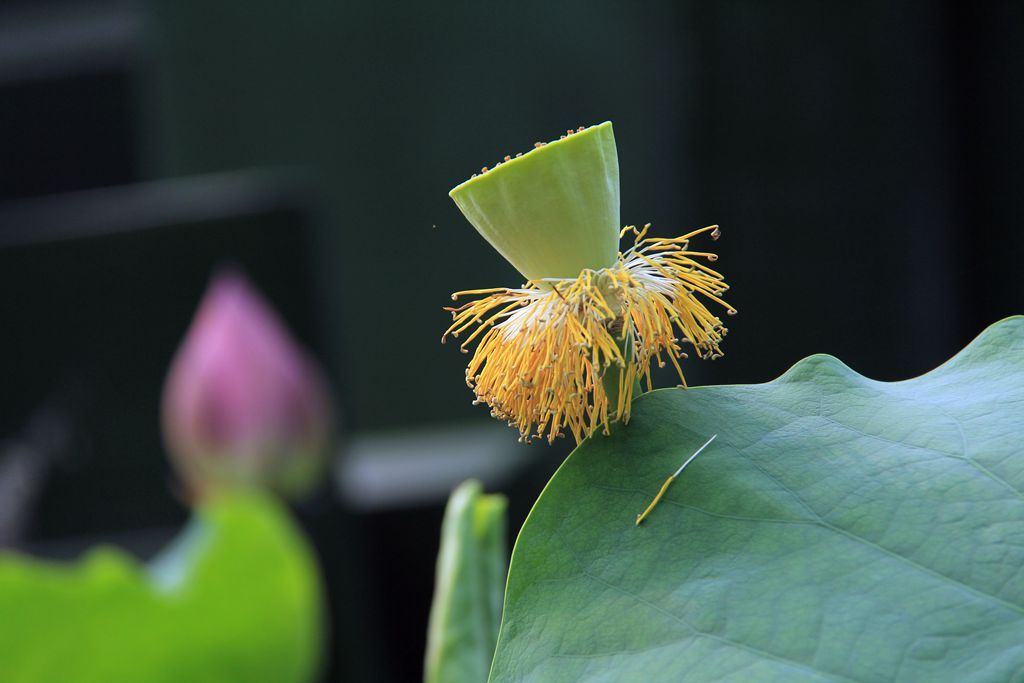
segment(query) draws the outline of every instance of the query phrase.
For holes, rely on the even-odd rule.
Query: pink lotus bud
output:
[[[331,403],[326,384],[315,361],[298,345],[276,314],[245,277],[235,270],[217,274],[207,291],[185,339],[171,365],[162,400],[162,424],[165,442],[176,468],[194,495],[201,495],[216,488],[267,487],[289,496],[300,495],[312,487],[321,471],[332,434]]]

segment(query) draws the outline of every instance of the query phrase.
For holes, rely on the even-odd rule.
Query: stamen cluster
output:
[[[628,225],[619,235],[634,234],[633,246],[619,254],[617,264],[600,270],[585,270],[576,278],[531,280],[522,287],[459,291],[451,297],[483,296],[458,307],[447,308],[454,320],[441,341],[468,333],[460,348],[465,354],[474,340],[478,342],[466,372],[467,384],[476,392],[476,402],[489,404],[493,416],[504,420],[519,431],[521,439],[544,438],[552,442],[568,430],[578,443],[601,426],[607,435],[611,419],[629,420],[630,402],[642,378],[651,390],[651,360],[664,368],[666,356],[685,386],[680,360],[687,357],[682,344],[691,344],[699,357],[713,359],[722,356],[719,345],[728,330],[708,309],[701,298],[721,304],[731,316],[736,311],[720,298],[728,288],[722,275],[696,259],[717,261],[715,253],[688,251],[690,238],[709,231],[714,240],[721,234],[715,225],[675,238],[648,238],[649,224],[640,229]]]

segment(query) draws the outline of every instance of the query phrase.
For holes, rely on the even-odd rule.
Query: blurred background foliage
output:
[[[277,502],[267,496],[223,496],[204,504],[183,531],[150,565],[144,566],[115,549],[96,547],[75,564],[55,564],[21,556],[0,556],[0,606],[5,617],[0,627],[0,670],[6,680],[36,683],[130,681],[173,683],[185,680],[200,683],[304,683],[316,673],[321,647],[322,598],[318,574],[309,546]]]
[[[451,290],[518,284],[521,279],[464,221],[446,191],[476,170],[570,128],[612,119],[619,144],[624,222],[651,222],[662,235],[719,222],[725,235],[716,245],[738,309],[721,361],[687,365],[690,383],[756,382],[771,379],[810,352],[831,352],[868,377],[898,380],[942,363],[990,322],[1021,310],[1024,201],[1024,6],[1019,2],[694,2],[469,2],[421,3],[33,0],[0,7],[0,206],[0,543],[61,558],[102,537],[145,557],[185,518],[159,444],[157,408],[163,375],[215,264],[239,262],[331,371],[346,437],[336,476],[300,513],[323,564],[334,633],[328,680],[413,680],[419,675],[442,505],[450,485],[473,473],[509,493],[512,531],[567,448],[521,448],[469,401],[462,354],[438,343]]]

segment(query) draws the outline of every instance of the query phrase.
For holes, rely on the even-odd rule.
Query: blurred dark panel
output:
[[[1022,6],[1016,3],[940,4],[872,2],[843,5],[796,1],[781,6],[755,1],[703,4],[692,16],[701,28],[701,137],[695,151],[704,171],[698,177],[701,213],[724,225],[720,264],[734,286],[730,300],[739,308],[725,359],[700,373],[701,380],[740,382],[771,379],[799,358],[814,352],[834,353],[860,372],[879,379],[899,379],[919,374],[944,361],[995,319],[1024,309],[1024,280],[1010,262],[1024,257],[1019,227],[1024,217],[1019,197],[1022,136],[1021,87],[1010,68],[1022,58]]]
[[[35,2],[0,5],[0,196],[2,200],[125,183],[138,180],[138,108],[136,92],[137,54],[142,20],[140,12],[131,4],[106,2],[76,3]]]
[[[967,300],[967,317],[971,327],[979,328],[999,318],[1024,310],[1024,169],[1024,33],[1024,3],[1003,1],[987,3],[956,3],[948,13],[945,56],[954,84],[949,98],[957,121],[956,181],[961,203],[958,218],[961,230],[959,245],[965,264],[961,281]]]
[[[0,200],[39,195],[129,182],[139,177],[134,140],[137,122],[134,113],[128,106],[134,99],[133,84],[128,74],[109,72],[15,84],[4,88],[0,103],[0,136],[3,140],[3,154],[0,158]]]

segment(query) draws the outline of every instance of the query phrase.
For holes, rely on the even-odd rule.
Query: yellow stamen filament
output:
[[[664,483],[661,488],[647,508],[640,514],[636,518],[636,525],[639,526],[648,516],[661,500],[667,491],[669,487],[680,475],[685,468],[718,436],[715,434],[689,457]]]
[[[457,307],[447,308],[454,320],[441,339],[470,332],[460,346],[468,354],[468,344],[478,342],[465,374],[478,402],[489,404],[493,415],[517,428],[523,441],[541,437],[551,442],[568,431],[579,442],[601,426],[607,434],[611,417],[628,422],[634,388],[641,377],[651,389],[650,362],[655,359],[664,368],[663,354],[667,356],[685,386],[680,360],[686,357],[680,343],[691,343],[700,358],[720,358],[719,345],[727,331],[719,318],[711,314],[699,296],[724,306],[730,314],[735,312],[721,297],[728,288],[722,275],[693,259],[715,260],[715,254],[687,251],[689,238],[709,231],[715,236],[719,228],[711,225],[678,238],[648,238],[649,224],[640,229],[627,225],[620,236],[633,232],[634,242],[613,267],[584,271],[574,279],[548,279],[527,282],[523,287],[467,290],[454,293],[451,297],[482,296]],[[602,381],[608,371],[618,372],[617,397],[611,406]]]

